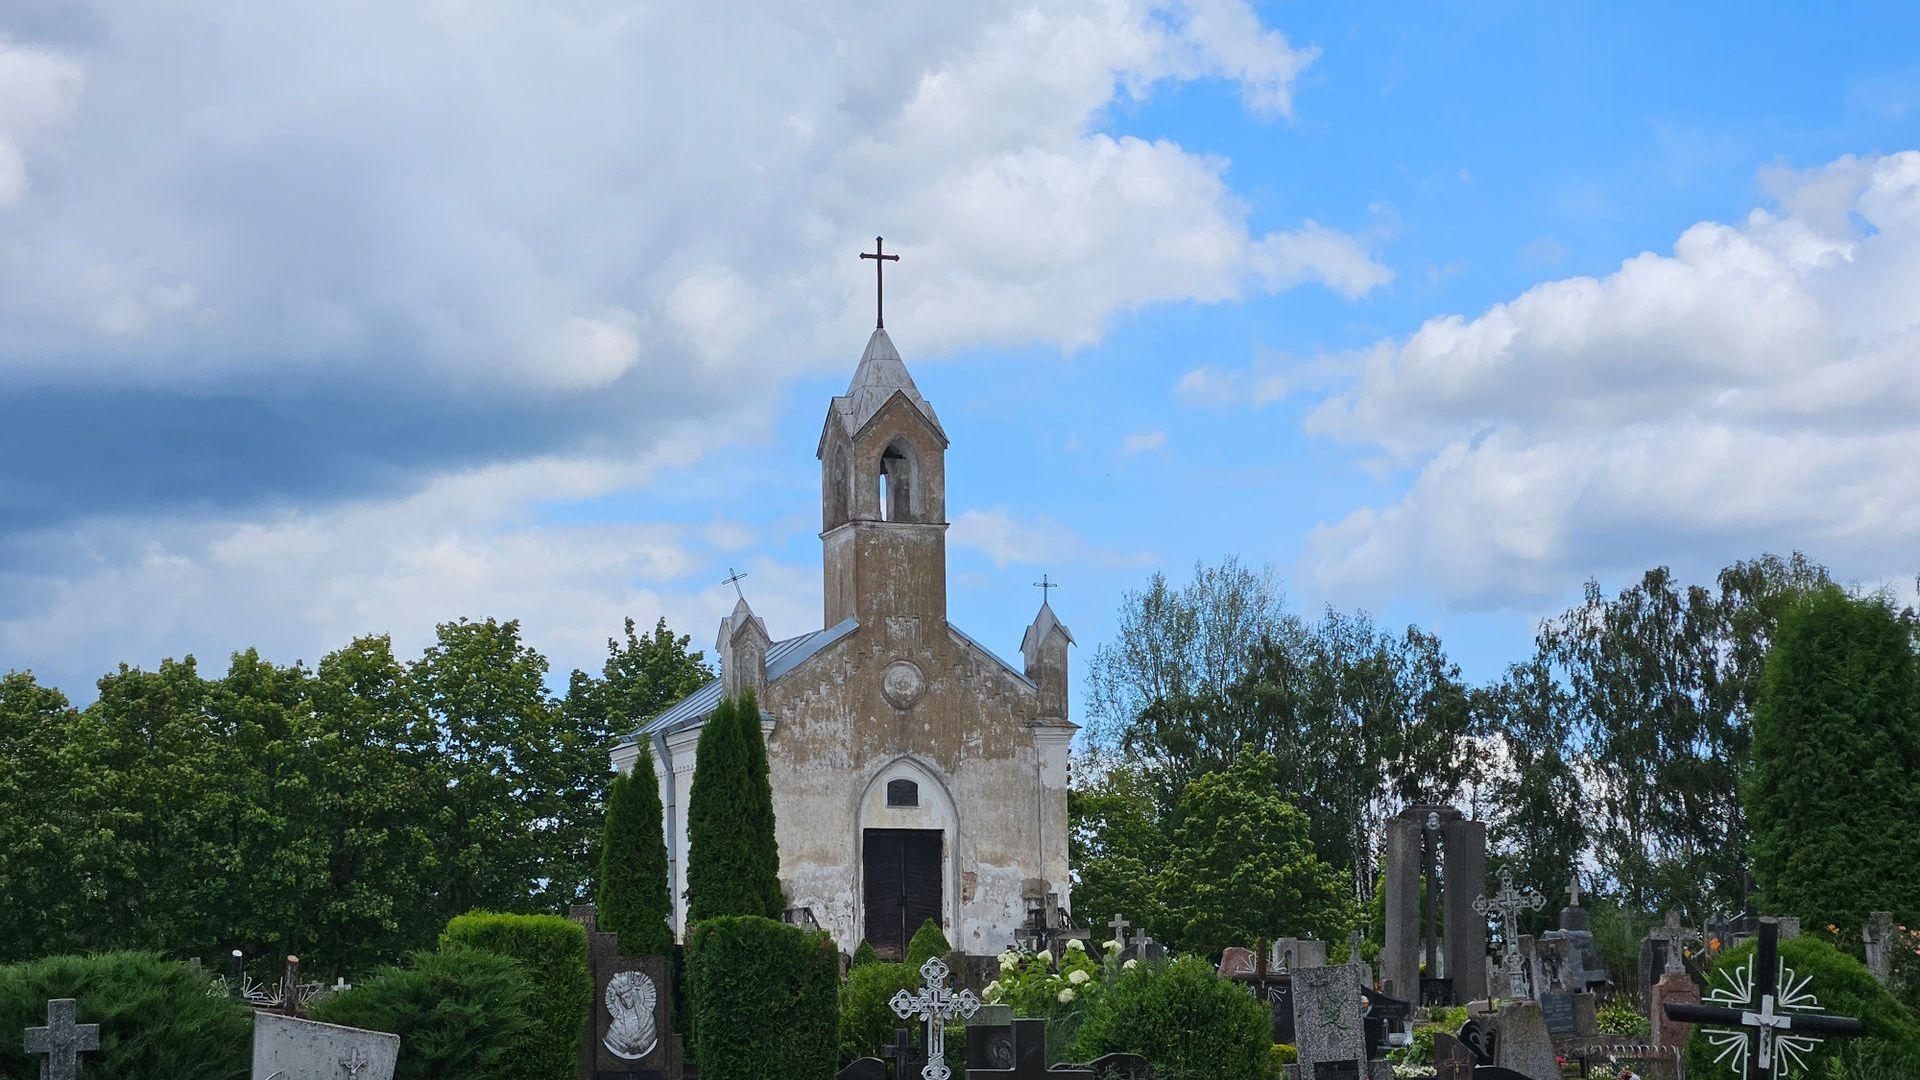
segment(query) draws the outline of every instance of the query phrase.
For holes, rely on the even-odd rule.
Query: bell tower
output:
[[[884,328],[875,328],[847,392],[830,402],[817,454],[822,466],[824,625],[831,627],[856,614],[865,626],[891,615],[946,620],[944,453],[949,443],[932,407],[919,392]]]

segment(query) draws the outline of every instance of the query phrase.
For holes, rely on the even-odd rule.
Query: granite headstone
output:
[[[263,1011],[254,1012],[251,1076],[258,1080],[392,1080],[401,1043],[398,1035],[327,1024]]]

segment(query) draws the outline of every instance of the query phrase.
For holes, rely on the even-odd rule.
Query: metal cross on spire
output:
[[[937,957],[926,961],[919,969],[924,984],[917,996],[899,990],[889,1003],[895,1014],[903,1020],[920,1020],[926,1024],[925,1046],[926,1062],[921,1071],[922,1080],[950,1080],[952,1072],[945,1062],[944,1044],[945,1028],[948,1020],[970,1018],[980,1007],[982,1002],[969,990],[963,989],[955,994],[947,985],[949,967]]]
[[[883,306],[884,293],[883,270],[884,261],[899,261],[899,254],[884,254],[883,238],[876,235],[876,251],[872,253],[861,252],[859,257],[863,260],[876,260],[876,329],[884,329]]]
[[[1032,583],[1033,587],[1042,589],[1043,593],[1043,605],[1050,599],[1049,594],[1051,589],[1060,587],[1058,583],[1051,582],[1049,576],[1043,572],[1042,582]]]
[[[733,585],[739,598],[744,601],[744,594],[739,583],[744,577],[749,576],[746,572],[736,572],[730,565],[729,570],[729,577],[723,580],[722,584],[726,584]]]
[[[1754,952],[1737,971],[1720,970],[1727,985],[1710,990],[1702,1005],[1674,1002],[1664,1006],[1668,1018],[1720,1028],[1703,1032],[1719,1063],[1731,1063],[1735,1073],[1747,1080],[1780,1080],[1793,1068],[1804,1069],[1821,1036],[1863,1035],[1866,1026],[1856,1018],[1820,1014],[1820,1004],[1809,988],[1811,976],[1798,976],[1778,955],[1778,921],[1763,918]]]
[[[1527,997],[1527,985],[1519,948],[1518,915],[1522,909],[1541,910],[1545,904],[1545,897],[1529,886],[1519,890],[1514,889],[1511,869],[1502,869],[1499,874],[1501,890],[1492,897],[1483,896],[1475,899],[1472,905],[1474,912],[1483,917],[1500,916],[1503,921],[1504,949],[1504,969],[1508,976],[1510,993],[1517,998]]]

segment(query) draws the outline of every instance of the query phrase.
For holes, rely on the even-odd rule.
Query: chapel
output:
[[[743,596],[721,622],[716,647],[721,675],[622,739],[612,752],[615,767],[629,771],[643,742],[653,753],[663,803],[676,934],[685,934],[686,809],[701,726],[723,696],[754,691],[761,710],[771,772],[782,885],[795,918],[811,917],[849,953],[864,939],[884,956],[904,958],[907,941],[926,918],[937,921],[954,947],[976,955],[1001,952],[1029,925],[1055,925],[1070,906],[1067,799],[1069,743],[1068,650],[1074,639],[1045,600],[1021,639],[1017,666],[948,621],[944,463],[949,438],[931,403],[922,397],[882,323],[874,330],[846,392],[830,401],[816,451],[820,463],[824,601],[822,628],[776,641]]]

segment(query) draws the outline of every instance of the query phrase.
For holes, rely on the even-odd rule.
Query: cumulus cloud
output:
[[[978,550],[998,567],[1019,564],[1062,566],[1081,564],[1126,568],[1151,566],[1158,560],[1150,552],[1125,552],[1093,544],[1065,524],[1044,515],[1020,520],[1005,505],[981,510],[968,510],[956,516],[950,526],[949,541],[956,548]]]
[[[0,34],[0,211],[19,200],[29,188],[28,150],[30,142],[66,120],[76,106],[83,81],[82,67],[69,57],[56,52],[15,43]]]
[[[1395,504],[1364,509],[1314,533],[1309,562],[1323,584],[1373,591],[1418,584],[1466,605],[1525,603],[1560,595],[1578,578],[1669,562],[1706,569],[1762,549],[1802,548],[1870,580],[1909,573],[1920,528],[1920,305],[1920,152],[1843,159],[1816,170],[1767,176],[1777,201],[1735,225],[1705,222],[1686,230],[1669,254],[1638,254],[1609,276],[1550,281],[1474,317],[1433,318],[1405,341],[1384,343],[1353,359],[1350,381],[1311,413],[1310,431],[1379,448],[1416,473],[1408,492]]]
[[[1145,432],[1132,433],[1122,437],[1120,453],[1128,456],[1164,448],[1168,442],[1166,433],[1159,429]]]

